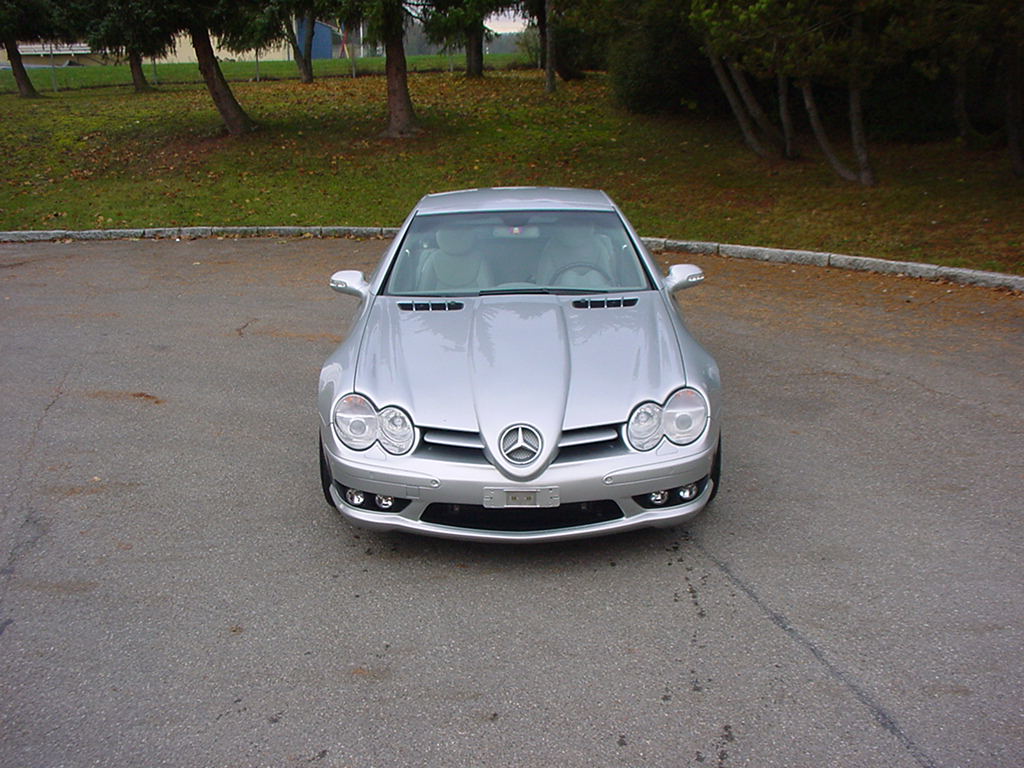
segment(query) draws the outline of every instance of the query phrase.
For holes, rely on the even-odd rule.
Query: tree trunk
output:
[[[482,19],[478,22],[474,22],[466,32],[467,37],[466,48],[466,76],[474,78],[483,77],[484,73],[484,24]]]
[[[24,98],[37,98],[41,96],[33,85],[24,66],[16,40],[13,36],[4,36],[3,42],[6,49],[12,72],[18,88],[20,96]]]
[[[539,68],[546,71],[547,53],[547,31],[548,27],[547,23],[546,4],[546,0],[540,8],[540,12],[536,18],[537,24],[539,43]]]
[[[315,18],[311,12],[307,12],[296,19],[296,26],[302,31],[301,41],[298,32],[289,28],[287,34],[288,39],[292,47],[301,82],[307,84],[313,82],[314,78],[312,63],[312,45],[315,28]]]
[[[706,52],[719,84],[723,91],[740,128],[745,142],[749,148],[759,156],[766,157],[767,153],[755,133],[745,108],[730,80],[720,58],[714,52],[709,39],[705,39]]]
[[[293,56],[301,78],[302,73],[301,56],[301,51],[296,33],[296,28],[294,22],[284,25],[284,34]]]
[[[958,137],[965,142],[972,142],[977,136],[977,132],[973,127],[967,107],[967,76],[965,63],[961,62],[953,72],[954,84],[953,117],[957,128]]]
[[[192,43],[196,53],[200,71],[209,92],[223,120],[229,134],[240,135],[254,130],[256,126],[237,101],[222,73],[214,53],[208,30],[204,27],[191,27],[189,30]]]
[[[795,141],[795,132],[792,120],[789,97],[790,90],[788,77],[778,72],[777,77],[777,85],[780,121],[783,129],[784,154],[787,159],[795,159],[799,157],[799,153],[796,148]]]
[[[764,112],[751,88],[743,70],[731,60],[726,59],[726,64],[731,74],[737,90],[749,114],[754,120],[763,133],[775,144],[781,153],[785,154],[785,142],[782,135],[777,128],[773,125]]]
[[[858,165],[858,172],[857,179],[862,186],[875,186],[876,179],[869,157],[866,135],[863,122],[862,88],[850,86],[849,91],[849,117],[853,149]]]
[[[1006,90],[1006,135],[1013,173],[1019,177],[1024,177],[1024,135],[1024,105],[1022,105],[1022,91],[1024,87],[1024,60],[1019,49],[1012,49],[1007,53]]]
[[[828,139],[820,118],[814,98],[811,83],[807,80],[801,80],[799,86],[803,95],[804,104],[814,133],[820,148],[834,171],[842,178],[849,181],[858,181],[858,176],[843,164],[834,151]]]
[[[315,19],[312,12],[307,12],[302,19],[304,35],[302,49],[302,65],[300,73],[301,82],[306,83],[312,83],[314,78],[313,70],[312,57],[313,40],[315,31]]]
[[[135,51],[128,51],[128,56],[130,68],[134,89],[136,93],[142,93],[152,90],[144,74],[143,63],[141,54]]]
[[[352,44],[350,40],[350,28],[347,24],[343,26],[343,48],[344,54],[349,60],[351,68],[351,74],[353,78],[357,76],[356,67]]]
[[[871,166],[863,120],[863,90],[871,80],[863,72],[861,63],[864,53],[864,12],[856,11],[853,18],[852,41],[852,58],[849,69],[848,87],[849,109],[849,120],[852,148],[857,164],[857,181],[864,186],[874,186],[876,182],[874,171]]]
[[[397,34],[393,34],[385,39],[387,93],[389,122],[384,135],[391,138],[398,138],[410,136],[420,132],[415,123],[415,118],[412,104],[408,89],[407,65],[404,49],[403,32],[400,28]]]
[[[555,49],[554,18],[554,0],[545,0],[545,8],[546,30],[544,50],[545,68],[545,91],[548,93],[554,93],[556,89]]]

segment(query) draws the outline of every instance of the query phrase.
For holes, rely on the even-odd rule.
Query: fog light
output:
[[[353,506],[362,506],[365,501],[365,494],[361,491],[351,488],[346,490],[345,496],[348,503]]]
[[[679,491],[680,496],[683,501],[691,501],[699,495],[699,488],[697,484],[692,484],[681,487]]]
[[[394,501],[393,497],[379,494],[375,496],[374,501],[377,507],[383,510],[388,510],[394,505]]]
[[[652,504],[657,506],[661,506],[667,503],[669,499],[669,492],[664,490],[653,492],[649,495],[649,499]]]

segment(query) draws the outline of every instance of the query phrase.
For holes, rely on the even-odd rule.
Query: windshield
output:
[[[518,211],[514,212],[419,215],[412,221],[384,288],[385,294],[422,296],[481,295],[506,293],[598,293],[649,289],[651,285],[619,215],[613,212],[569,211]]]

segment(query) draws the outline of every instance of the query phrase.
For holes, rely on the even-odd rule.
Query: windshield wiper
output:
[[[479,291],[479,296],[497,295],[534,294],[559,295],[600,294],[615,292],[607,289],[578,288],[566,287],[552,288],[537,286],[535,287],[524,287],[487,289]]]
[[[541,287],[520,287],[504,288],[484,289],[479,291],[478,296],[497,295],[532,294],[550,294],[555,292],[551,289]]]

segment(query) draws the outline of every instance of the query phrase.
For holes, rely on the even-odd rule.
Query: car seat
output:
[[[478,238],[476,230],[469,227],[442,227],[434,233],[438,248],[425,251],[418,281],[418,289],[424,291],[475,291],[493,287],[493,279],[484,257],[475,246]]]

